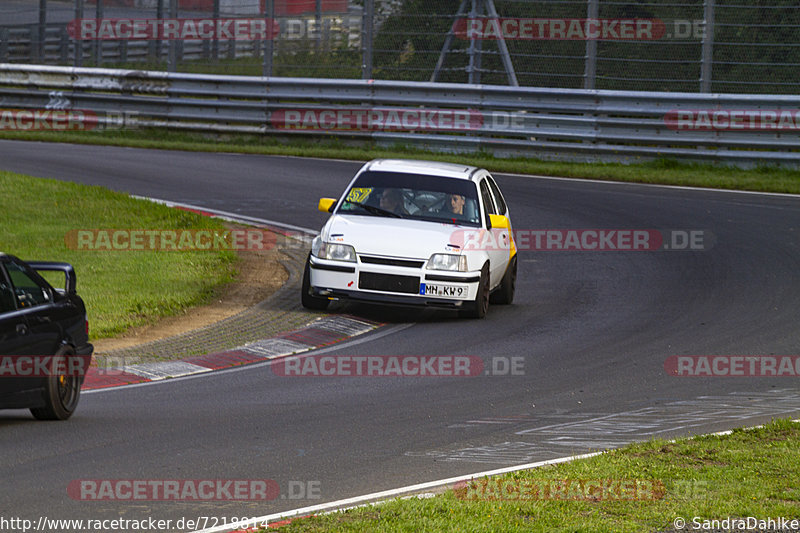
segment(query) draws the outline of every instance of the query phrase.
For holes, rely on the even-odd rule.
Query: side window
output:
[[[487,177],[488,182],[494,197],[498,212],[498,214],[505,214],[507,210],[507,207],[503,197],[498,187],[495,182],[491,176]]]
[[[480,183],[480,191],[483,203],[487,214],[498,214],[495,208],[490,190],[486,179],[482,179]]]
[[[2,263],[0,263],[0,313],[4,313],[16,310],[15,300],[13,291],[10,285],[6,280],[4,272],[3,273]]]
[[[18,308],[27,308],[42,304],[49,301],[49,292],[28,275],[21,265],[11,262],[7,266],[8,275],[11,281]]]

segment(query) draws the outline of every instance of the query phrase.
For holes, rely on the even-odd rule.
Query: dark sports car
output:
[[[93,347],[88,341],[88,322],[85,305],[76,292],[76,276],[71,264],[59,262],[25,262],[11,255],[0,253],[0,409],[29,408],[35,418],[43,420],[63,420],[70,417],[78,404],[81,386],[90,363]],[[61,271],[65,277],[65,289],[56,289],[36,271]]]

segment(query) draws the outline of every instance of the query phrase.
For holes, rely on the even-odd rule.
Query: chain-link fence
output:
[[[228,74],[432,81],[549,87],[688,92],[720,92],[794,94],[800,77],[800,6],[796,0],[627,0],[27,0],[4,0],[0,5],[0,62],[96,66]]]

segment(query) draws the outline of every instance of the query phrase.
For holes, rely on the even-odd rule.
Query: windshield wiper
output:
[[[380,216],[384,216],[398,218],[404,218],[403,216],[397,213],[374,206],[358,202],[350,201],[346,203],[360,207],[361,207],[369,212]]]
[[[467,226],[474,227],[480,225],[476,223],[467,219],[456,218],[452,217],[442,217],[431,215],[424,215],[415,214],[413,219],[416,219],[444,224],[451,224],[457,226]]]

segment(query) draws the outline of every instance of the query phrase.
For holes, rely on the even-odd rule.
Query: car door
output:
[[[505,272],[509,254],[507,246],[509,242],[508,229],[492,229],[491,231],[493,237],[490,241],[486,251],[490,262],[490,287],[494,288],[499,284]],[[485,222],[486,227],[490,227],[489,214],[500,214],[497,210],[487,177],[485,176],[480,179],[479,186],[480,193],[485,212]]]
[[[36,348],[32,342],[32,338],[28,335],[29,331],[25,313],[17,307],[14,291],[7,274],[6,267],[7,261],[0,261],[0,403],[8,402],[17,393],[24,390],[34,388],[39,385],[38,380],[16,376],[16,356],[34,354]]]
[[[489,174],[487,174],[487,181],[495,202],[495,206],[499,214],[505,216],[508,220],[508,231],[501,232],[502,245],[507,248],[508,252],[507,257],[505,257],[506,261],[511,260],[511,255],[514,235],[510,217],[510,212],[507,204],[500,190],[493,177]],[[513,253],[517,253],[515,249]]]
[[[18,312],[22,314],[25,321],[25,326],[20,334],[25,348],[25,355],[53,355],[57,349],[62,338],[62,329],[59,320],[59,311],[53,300],[54,295],[51,287],[26,265],[12,259],[5,264],[7,275],[12,287]]]

